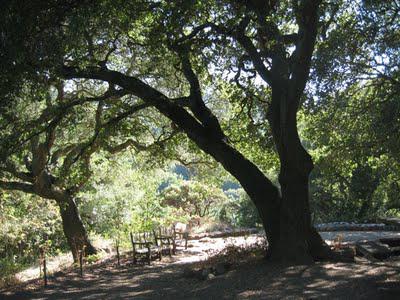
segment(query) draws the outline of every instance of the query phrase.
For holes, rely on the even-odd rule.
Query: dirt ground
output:
[[[210,252],[217,251],[230,244],[241,245],[251,244],[259,240],[259,236],[252,235],[248,237],[222,238],[206,238],[189,242],[190,246],[187,250],[180,249],[179,253],[171,259],[167,257],[160,262],[154,262],[151,266],[133,265],[129,256],[122,259],[121,266],[117,266],[114,258],[98,264],[86,267],[83,279],[78,275],[77,270],[66,270],[51,275],[48,288],[43,288],[41,281],[35,280],[27,282],[13,290],[0,291],[0,299],[400,299],[400,260],[396,259],[375,263],[360,259],[355,263],[317,263],[310,266],[301,266],[289,267],[270,263],[260,258],[251,259],[211,279],[204,280],[188,275],[187,269],[202,260],[207,259]]]

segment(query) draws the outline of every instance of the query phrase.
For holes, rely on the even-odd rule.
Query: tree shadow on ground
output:
[[[209,280],[202,280],[185,275],[184,270],[193,264],[174,264],[156,263],[150,266],[142,265],[132,265],[129,258],[124,258],[120,267],[115,266],[115,261],[109,261],[99,265],[86,268],[83,279],[75,272],[55,274],[47,288],[25,289],[0,295],[6,299],[247,299],[286,298],[290,297],[312,299],[330,298],[349,299],[396,299],[400,293],[399,277],[400,271],[398,264],[385,264],[365,262],[356,264],[344,263],[331,264],[327,263],[319,263],[309,266],[297,266],[291,267],[270,263],[263,260],[254,261],[241,265],[225,274],[221,275]]]

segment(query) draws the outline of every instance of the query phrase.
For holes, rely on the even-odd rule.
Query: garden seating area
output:
[[[152,260],[161,260],[163,256],[171,256],[176,254],[178,242],[180,244],[184,243],[185,249],[187,248],[187,242],[189,235],[188,233],[181,234],[172,229],[162,227],[146,232],[135,232],[137,233],[130,232],[130,237],[132,248],[132,255],[133,263],[136,264],[141,263],[150,265]]]

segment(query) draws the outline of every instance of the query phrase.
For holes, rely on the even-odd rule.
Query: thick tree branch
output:
[[[298,34],[300,38],[296,44],[296,48],[291,58],[292,66],[291,64],[292,76],[290,80],[290,90],[292,99],[297,99],[293,102],[296,111],[299,104],[299,101],[306,85],[309,75],[312,55],[313,53],[316,40],[318,25],[318,10],[321,0],[303,0],[299,9],[300,17],[298,27],[299,25],[299,30]]]
[[[172,99],[173,102],[179,106],[184,107],[189,107],[190,105],[190,97],[188,96],[183,96],[185,97],[181,97]]]
[[[296,44],[298,42],[299,36],[297,33],[291,33],[293,34],[282,35],[281,37],[281,41],[285,44]]]
[[[61,148],[55,151],[52,155],[50,161],[51,164],[57,164],[57,162],[61,156],[67,155],[70,151],[76,147],[77,147],[77,144],[74,144],[66,146],[63,148]]]
[[[194,117],[186,110],[175,103],[165,95],[142,81],[134,77],[125,75],[117,71],[103,70],[99,68],[93,67],[82,70],[72,67],[64,67],[62,75],[66,78],[84,78],[101,80],[113,84],[117,85],[129,91],[134,95],[140,98],[146,103],[153,105],[158,111],[167,117],[181,128],[191,140],[195,143],[206,153],[211,155],[214,159],[222,164],[224,168],[240,181],[243,187],[256,204],[264,208],[261,213],[268,217],[274,218],[274,211],[272,208],[278,206],[280,199],[278,190],[274,184],[252,163],[223,139],[220,139],[213,135]],[[271,207],[268,211],[264,207]],[[265,201],[270,204],[265,206]]]
[[[76,160],[73,159],[78,155],[78,154],[82,152],[82,148],[85,146],[82,144],[78,144],[72,149],[71,149],[65,157],[63,163],[63,164],[61,167],[61,174],[67,174]]]
[[[63,73],[65,78],[83,78],[103,80],[113,84],[118,85],[125,89],[130,91],[134,95],[140,98],[147,103],[154,106],[162,113],[168,117],[184,130],[189,136],[195,136],[205,135],[205,130],[203,126],[183,108],[175,103],[166,96],[152,87],[140,80],[134,77],[125,75],[116,71],[102,70],[99,68],[91,68],[84,70],[80,70],[73,67],[63,67]]]
[[[117,145],[112,146],[108,144],[105,144],[103,147],[106,151],[112,154],[115,154],[120,152],[123,151],[131,146],[135,148],[138,151],[143,151],[148,149],[148,147],[144,145],[143,145],[136,141],[132,139],[129,139],[124,142]]]
[[[179,133],[178,129],[173,131],[167,137],[163,138],[164,134],[160,135],[157,140],[150,144],[142,144],[137,141],[133,139],[128,139],[124,142],[114,146],[112,146],[108,144],[107,143],[102,146],[105,150],[112,154],[115,154],[120,152],[131,146],[135,148],[138,151],[146,151],[150,150],[155,147],[163,147],[163,145],[173,138],[175,135]]]
[[[6,181],[0,180],[0,187],[1,189],[10,190],[16,190],[28,193],[35,194],[33,185],[25,183],[18,182],[12,181]]]
[[[184,75],[189,83],[190,87],[190,98],[189,96],[190,103],[189,107],[197,119],[202,123],[205,128],[220,138],[224,138],[224,134],[220,126],[219,122],[217,118],[205,104],[202,97],[201,89],[199,81],[197,76],[193,70],[189,55],[189,50],[184,47],[178,46],[177,51],[182,64],[182,68]]]
[[[272,76],[271,72],[265,65],[261,56],[261,54],[251,40],[245,33],[245,24],[247,24],[247,19],[245,18],[246,23],[243,20],[235,30],[228,30],[217,24],[209,23],[210,27],[219,34],[224,35],[230,36],[237,40],[242,47],[246,51],[254,65],[254,66],[259,74],[263,79],[266,82],[270,85],[272,84]]]
[[[190,34],[181,38],[177,40],[177,43],[182,43],[196,36],[198,33],[207,28],[211,28],[215,32],[221,35],[231,37],[237,40],[239,43],[249,55],[255,67],[260,75],[268,84],[272,83],[271,73],[265,65],[261,57],[261,53],[259,53],[256,47],[253,43],[250,38],[245,35],[245,30],[250,21],[249,17],[244,17],[241,21],[236,27],[229,29],[217,24],[211,22],[207,22],[193,29]],[[288,35],[283,37],[282,36],[282,40],[288,43],[293,43],[297,39],[297,35]]]
[[[26,182],[31,182],[31,184],[34,180],[34,179],[31,173],[18,171],[16,167],[12,164],[9,161],[4,167],[0,167],[0,170],[4,171],[12,175],[17,178]]]

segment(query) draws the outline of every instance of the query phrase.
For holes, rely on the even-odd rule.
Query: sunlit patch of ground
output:
[[[264,237],[261,235],[257,235],[253,234],[248,236],[215,238],[207,237],[197,240],[190,240],[188,244],[188,249],[186,250],[182,249],[182,254],[177,261],[173,262],[180,264],[197,262],[208,259],[212,255],[221,251],[229,245],[233,245],[241,247],[246,247],[264,241]]]
[[[57,256],[51,257],[47,257],[46,261],[47,271],[49,276],[59,271],[72,267],[73,263],[73,259],[71,253],[65,253]],[[40,278],[42,275],[42,271],[39,265],[39,259],[38,262],[32,266],[16,274],[15,275],[16,280],[20,282],[25,282],[34,279]],[[100,251],[98,256],[100,260],[103,260],[109,258],[114,254],[111,252],[108,254],[100,249],[112,249],[112,242],[108,240],[102,239],[95,237],[92,241],[96,248],[101,250]]]
[[[53,257],[47,259],[47,266],[49,274],[59,271],[68,267],[72,265],[73,263],[72,255],[68,253],[69,254],[64,254]],[[34,279],[39,278],[40,274],[41,274],[39,266],[39,262],[33,266],[18,273],[15,276],[18,280],[22,282]]]

